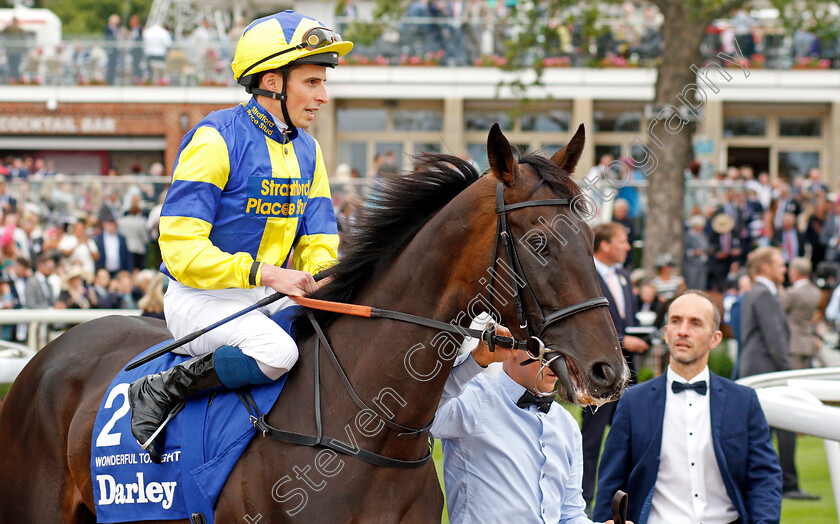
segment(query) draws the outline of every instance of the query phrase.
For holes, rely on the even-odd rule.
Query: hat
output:
[[[78,266],[74,266],[68,270],[63,276],[63,281],[68,282],[74,278],[80,277],[84,279],[85,270]]]
[[[689,218],[687,222],[688,226],[692,228],[697,227],[705,227],[706,221],[705,217],[701,215],[694,215]]]
[[[642,268],[638,268],[633,270],[630,274],[630,278],[631,282],[635,284],[635,283],[640,282],[645,279],[648,275],[646,271]]]
[[[715,232],[719,234],[723,234],[728,233],[732,231],[734,227],[734,219],[730,216],[724,213],[719,213],[713,217],[712,222],[712,228]]]
[[[667,266],[671,266],[671,267],[675,266],[672,255],[669,253],[665,253],[659,256],[658,256],[655,262],[655,268],[659,269],[659,268]]]

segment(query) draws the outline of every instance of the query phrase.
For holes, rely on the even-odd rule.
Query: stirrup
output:
[[[186,402],[185,400],[182,400],[176,404],[167,416],[165,420],[161,424],[155,431],[147,440],[145,443],[141,443],[141,449],[147,450],[149,446],[153,443],[154,439],[162,432],[165,427],[185,406]]]

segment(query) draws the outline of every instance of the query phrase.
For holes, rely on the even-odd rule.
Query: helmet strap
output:
[[[275,92],[253,87],[247,90],[252,94],[264,96],[280,101],[283,119],[287,126],[287,128],[283,134],[286,139],[284,142],[296,138],[297,134],[297,129],[292,122],[288,111],[286,102],[288,97],[286,92],[288,83],[289,69],[285,67],[280,69],[283,79],[283,86],[280,93]]]

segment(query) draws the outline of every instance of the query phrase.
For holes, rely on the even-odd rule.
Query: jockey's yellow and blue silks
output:
[[[159,240],[163,261],[161,271],[183,284],[202,289],[249,288],[249,273],[255,260],[282,267],[294,246],[294,268],[314,274],[335,263],[338,241],[336,221],[330,197],[327,175],[320,148],[315,139],[299,129],[295,137],[287,144],[270,114],[252,98],[247,104],[211,113],[183,138],[173,174],[173,180],[162,209]]]

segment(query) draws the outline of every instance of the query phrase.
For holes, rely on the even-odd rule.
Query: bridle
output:
[[[467,328],[433,319],[401,312],[351,304],[344,304],[301,297],[290,297],[305,308],[371,318],[385,318],[419,325],[480,339],[487,343],[492,352],[497,345],[518,350],[526,350],[532,357],[522,365],[539,362],[541,366],[535,381],[535,392],[545,395],[551,393],[540,391],[537,385],[544,370],[556,360],[563,357],[559,350],[546,347],[541,338],[552,324],[579,313],[595,308],[608,306],[608,300],[602,296],[586,300],[546,315],[528,281],[513,243],[511,229],[507,214],[513,211],[529,207],[570,205],[568,198],[536,200],[512,204],[505,204],[503,182],[496,185],[496,201],[497,227],[488,292],[488,304],[492,306],[497,295],[494,284],[500,244],[504,246],[505,252],[516,280],[510,289],[516,289],[514,300],[519,327],[528,335],[526,340],[496,335],[492,324],[483,330]],[[394,422],[369,406],[358,396],[344,371],[323,331],[311,311],[306,311],[316,333],[314,363],[315,412],[317,435],[311,436],[286,431],[270,426],[248,393],[241,393],[240,398],[251,416],[251,421],[259,432],[274,439],[298,445],[325,447],[343,453],[352,455],[366,462],[381,466],[409,469],[423,466],[431,460],[432,450],[420,460],[403,460],[387,457],[362,449],[355,449],[349,453],[347,444],[322,434],[319,356],[322,348],[338,373],[343,385],[359,408],[374,414],[387,428],[398,432],[398,437],[415,438],[428,434],[432,422],[421,428],[411,428]],[[537,330],[533,331],[526,318],[522,289],[517,289],[517,282],[522,282],[539,315],[540,323]]]
[[[516,278],[510,289],[516,289],[514,301],[519,327],[527,336],[526,350],[532,356],[521,365],[527,365],[538,361],[541,366],[535,381],[535,390],[541,394],[550,394],[547,392],[541,392],[537,387],[543,372],[553,361],[563,356],[559,350],[547,348],[541,339],[547,329],[554,323],[579,313],[598,307],[608,307],[608,300],[602,296],[589,299],[553,312],[546,316],[525,274],[514,244],[507,214],[516,210],[530,207],[570,205],[569,198],[534,200],[506,205],[504,195],[504,184],[500,181],[496,186],[496,210],[497,218],[496,241],[494,247],[488,290],[488,304],[493,305],[496,292],[493,284],[498,260],[499,244],[503,245],[509,262]],[[537,330],[533,330],[526,317],[523,298],[523,289],[526,290],[539,315],[540,323]],[[524,284],[520,287],[516,285],[520,282]]]

